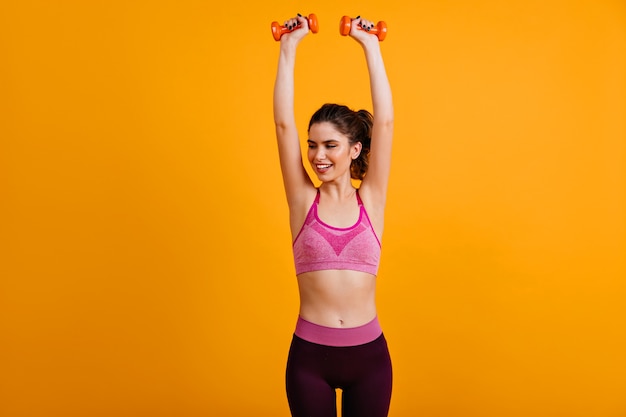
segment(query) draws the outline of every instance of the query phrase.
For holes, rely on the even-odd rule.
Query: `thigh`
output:
[[[294,336],[289,353],[286,371],[286,390],[290,409],[293,417],[336,417],[337,413],[336,406],[336,391],[327,381],[324,374],[324,357],[323,346],[311,343]]]
[[[358,378],[349,385],[344,388],[342,398],[342,417],[387,417],[391,400],[392,384],[392,369],[391,360],[385,338],[382,336],[360,352],[358,359],[361,363],[361,371]]]

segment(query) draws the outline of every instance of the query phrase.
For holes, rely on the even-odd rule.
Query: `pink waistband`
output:
[[[377,316],[368,323],[357,327],[347,328],[336,328],[323,326],[315,324],[298,317],[295,331],[295,335],[302,339],[306,340],[313,343],[329,346],[354,346],[364,344],[373,341],[383,333]]]

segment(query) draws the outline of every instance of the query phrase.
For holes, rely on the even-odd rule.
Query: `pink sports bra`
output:
[[[353,226],[345,228],[337,228],[324,223],[318,216],[317,209],[320,197],[319,189],[317,195],[308,213],[304,223],[293,243],[293,247],[296,275],[312,271],[337,269],[360,271],[376,275],[378,271],[381,251],[381,244],[375,233],[357,190],[356,194],[360,212],[358,221]]]

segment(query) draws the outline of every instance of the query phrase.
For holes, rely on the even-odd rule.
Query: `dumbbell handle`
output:
[[[272,33],[275,40],[278,41],[280,40],[283,34],[291,32],[296,29],[301,27],[301,24],[298,24],[294,27],[290,29],[285,26],[281,26],[278,22],[274,21],[271,25]],[[317,18],[315,14],[312,13],[307,17],[309,28],[313,33],[317,33],[319,28]]]
[[[379,41],[383,41],[385,39],[387,32],[387,24],[383,21],[379,21],[374,28],[370,29],[368,33],[374,34],[378,37]],[[343,16],[340,22],[340,31],[341,35],[346,36],[350,33],[352,19],[348,16]],[[366,30],[359,26],[358,29],[361,30]]]

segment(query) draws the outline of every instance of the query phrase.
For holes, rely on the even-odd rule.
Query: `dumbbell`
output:
[[[284,26],[281,26],[278,22],[274,21],[271,25],[272,33],[275,40],[279,41],[283,34],[288,33],[296,29],[301,27],[301,24],[299,24],[294,27],[290,29]],[[309,28],[313,33],[317,33],[319,27],[317,18],[315,14],[311,13],[308,17],[308,22]]]
[[[383,21],[379,21],[374,28],[370,29],[368,33],[374,34],[378,37],[379,41],[383,41],[385,39],[387,32],[387,24]],[[350,33],[352,19],[348,16],[343,16],[340,22],[340,31],[341,35],[346,36]],[[366,30],[359,26],[358,29],[361,30]]]

